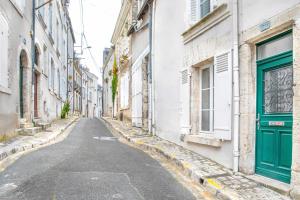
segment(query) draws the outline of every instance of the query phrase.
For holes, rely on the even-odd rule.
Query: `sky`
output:
[[[70,0],[70,5],[69,10],[74,32],[76,40],[76,46],[81,46],[81,33],[84,26],[84,31],[88,44],[84,41],[82,45],[84,50],[83,49],[83,53],[81,63],[89,68],[92,73],[96,74],[99,78],[99,84],[101,80],[100,77],[100,69],[102,66],[103,61],[102,54],[104,47],[111,47],[111,37],[113,33],[115,25],[121,5],[121,0],[74,0]],[[83,5],[83,26],[81,19],[81,1]],[[76,47],[75,48],[80,54],[80,48]],[[85,48],[88,46],[92,47],[89,49]],[[90,54],[91,51],[92,57]]]

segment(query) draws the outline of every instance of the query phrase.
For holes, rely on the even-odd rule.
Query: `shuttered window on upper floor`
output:
[[[204,17],[212,11],[214,6],[216,5],[216,0],[188,0],[189,5],[190,17],[189,15],[190,21],[190,23],[193,24],[195,23]]]
[[[8,24],[4,17],[0,14],[0,55],[0,86],[6,88],[8,88]]]

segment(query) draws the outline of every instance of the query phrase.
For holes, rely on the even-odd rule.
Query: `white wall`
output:
[[[171,3],[167,1],[162,1],[158,0],[156,3],[156,8],[154,13],[155,17],[153,27],[154,25],[153,46],[153,65],[154,75],[153,79],[155,102],[155,118],[156,134],[161,137],[170,141],[179,142],[180,134],[180,82],[180,69],[182,68],[183,58],[183,52],[184,48],[181,35],[185,29],[185,24],[184,20],[185,16],[185,1],[179,0],[175,0]]]
[[[297,4],[299,4],[299,0],[255,0],[257,1],[249,0],[242,0],[240,1],[239,1],[240,23],[240,30],[243,31],[247,29],[257,25],[286,10],[291,8]]]

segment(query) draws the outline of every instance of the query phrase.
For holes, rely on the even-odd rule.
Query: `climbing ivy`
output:
[[[114,106],[116,94],[117,93],[118,79],[118,69],[117,65],[116,56],[114,56],[114,61],[112,71],[112,76],[113,74],[112,81],[112,100],[114,102],[112,102]]]

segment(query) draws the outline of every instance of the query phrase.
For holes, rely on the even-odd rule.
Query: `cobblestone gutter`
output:
[[[18,153],[29,151],[47,144],[56,141],[57,138],[70,126],[79,118],[77,117],[70,117],[70,118],[62,120],[57,120],[52,123],[51,127],[46,130],[46,131],[38,133],[33,136],[20,136],[16,138],[12,141],[8,141],[7,143],[0,143],[0,170],[2,167],[2,163],[5,159],[9,159],[12,156]]]
[[[209,159],[173,143],[167,141],[155,136],[151,136],[144,132],[140,129],[128,126],[119,121],[108,118],[104,118],[102,119],[108,128],[115,133],[121,134],[128,141],[142,148],[159,154],[167,159],[179,168],[195,182],[202,185],[211,193],[219,199],[228,199],[233,200],[237,199],[254,200],[289,200],[288,194],[285,195],[281,194],[247,178],[243,173],[234,173],[230,170]]]

